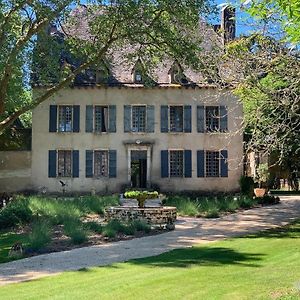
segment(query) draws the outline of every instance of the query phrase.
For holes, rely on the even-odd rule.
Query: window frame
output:
[[[168,166],[169,172],[168,177],[171,178],[185,178],[185,160],[184,155],[185,150],[183,149],[168,149]],[[182,152],[182,175],[180,176],[172,176],[171,173],[171,152]]]
[[[107,149],[93,149],[93,178],[98,179],[110,178],[109,177],[109,150]],[[97,152],[102,152],[106,153],[106,160],[107,164],[106,169],[107,174],[105,176],[103,175],[96,175],[95,172],[96,157],[95,154]]]
[[[184,105],[182,104],[170,104],[172,105],[168,105],[168,121],[169,131],[167,132],[172,133],[184,133],[184,124],[185,120],[184,115]],[[172,131],[171,128],[171,107],[181,107],[182,111],[182,130],[180,131]]]
[[[205,158],[204,156],[205,162],[205,177],[208,178],[220,178],[221,176],[221,151],[219,150],[205,150]],[[217,175],[208,175],[208,166],[209,168],[208,161],[208,157],[207,157],[209,153],[217,153],[218,155],[217,160],[218,162],[217,167],[218,165]],[[212,169],[215,166],[211,166]]]
[[[131,116],[130,132],[133,133],[147,133],[147,104],[132,104],[134,105],[130,105],[131,109]],[[134,130],[133,129],[133,111],[133,107],[144,107],[145,111],[144,122],[144,131]],[[140,121],[140,114],[139,116],[139,123]],[[139,125],[138,125],[139,127],[141,126]]]
[[[74,123],[73,125],[74,119],[74,104],[61,104],[57,105],[57,132],[60,133],[72,133],[74,128]],[[71,129],[69,130],[60,130],[60,109],[64,107],[71,107]],[[66,122],[64,125],[64,128],[66,128]]]
[[[217,133],[221,132],[221,122],[220,109],[221,111],[220,105],[207,105],[209,106],[205,106],[205,123],[204,121],[205,128],[205,132],[208,133]],[[211,117],[216,120],[217,120],[218,124],[217,125],[217,129],[209,129],[209,127],[207,125],[207,112],[209,108],[217,108],[218,112],[218,116],[216,117]]]
[[[109,133],[109,126],[110,118],[109,105],[107,104],[93,104],[93,133],[100,134],[105,134]],[[96,107],[100,107],[102,108],[106,107],[107,109],[107,126],[106,131],[98,130],[96,130]]]
[[[73,178],[73,149],[56,149],[56,178]],[[70,171],[71,169],[70,175],[66,176],[64,175],[60,175],[59,172],[59,152],[70,152]],[[65,161],[64,164],[65,166]]]

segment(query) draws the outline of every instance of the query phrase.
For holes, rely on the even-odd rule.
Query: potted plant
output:
[[[145,201],[149,199],[159,198],[158,197],[158,192],[156,191],[152,192],[146,191],[128,191],[124,193],[125,198],[132,198],[137,200],[138,202],[138,207],[140,208],[144,208],[145,206]]]
[[[258,188],[256,188],[254,189],[254,193],[256,197],[264,197],[264,196],[266,193],[266,188],[262,186],[264,185],[262,184],[266,184],[267,181],[269,176],[269,171],[268,166],[265,162],[265,164],[261,164],[257,167],[256,171],[256,175],[254,179],[254,181],[258,183]]]

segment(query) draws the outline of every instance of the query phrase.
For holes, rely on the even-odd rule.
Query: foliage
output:
[[[33,223],[31,231],[28,237],[28,239],[29,249],[35,251],[39,250],[43,248],[49,243],[51,239],[50,234],[50,226],[48,222],[43,220],[38,220]]]
[[[144,207],[144,204],[147,199],[153,199],[158,198],[158,194],[159,195],[157,191],[152,192],[146,191],[128,191],[124,193],[125,198],[132,198],[137,199],[138,203],[138,205],[140,208]]]
[[[89,222],[84,223],[84,227],[88,230],[90,230],[94,232],[99,233],[99,234],[102,233],[103,229],[102,225],[97,222],[93,221]]]
[[[280,202],[280,198],[277,196],[265,195],[264,197],[260,197],[256,198],[257,203],[264,205],[277,204]]]
[[[191,248],[174,250],[157,256],[134,260],[124,263],[119,263],[104,267],[87,268],[83,271],[65,272],[60,275],[18,284],[3,286],[0,290],[0,299],[33,299],[40,295],[44,295],[44,298],[91,299],[187,299],[287,299],[294,300],[299,299],[299,292],[296,288],[300,277],[300,252],[295,250],[300,247],[300,222],[295,224],[263,232],[245,237],[231,238],[227,240],[205,245],[202,244]],[[62,296],[62,286],[65,288]]]
[[[41,4],[39,0],[12,1],[1,1],[0,27],[0,132],[12,124],[15,119],[51,97],[59,90],[74,83],[76,77],[95,67],[103,60],[109,61],[116,49],[130,48],[130,51],[118,51],[125,55],[119,59],[134,61],[142,57],[144,70],[153,69],[164,58],[176,59],[185,64],[197,68],[201,64],[198,54],[202,51],[201,42],[203,37],[194,34],[194,29],[198,27],[200,14],[204,17],[210,14],[215,8],[211,0],[191,0],[187,1],[167,0],[152,1],[146,0],[139,1],[127,0],[110,1],[94,0],[85,1],[85,5],[78,5],[78,1],[66,0],[46,0]],[[30,79],[36,84],[44,87],[44,89],[36,89],[34,99],[28,87]],[[57,25],[59,32],[55,29]]]
[[[269,177],[269,171],[268,164],[266,163],[262,164],[259,164],[257,168],[256,169],[256,175],[254,179],[259,185],[260,188],[264,182],[265,183],[266,183]]]
[[[251,196],[253,195],[254,182],[252,177],[245,176],[241,176],[239,182],[240,188],[240,192],[241,190],[242,195],[246,195]]]
[[[151,230],[151,226],[144,221],[142,220],[134,220],[132,223],[132,225],[135,229],[137,231],[146,232],[144,233],[149,233]]]
[[[84,243],[87,239],[87,233],[84,229],[82,224],[81,224],[80,220],[76,219],[66,219],[63,224],[64,226],[64,231],[66,235],[70,237],[73,244],[80,244]]]

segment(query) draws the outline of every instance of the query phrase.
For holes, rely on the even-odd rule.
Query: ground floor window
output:
[[[183,162],[184,151],[182,150],[171,150],[169,151],[170,163],[169,161],[170,167],[170,177],[183,177],[184,171],[184,160]]]
[[[109,164],[108,157],[108,151],[106,150],[98,150],[94,151],[94,176],[97,177],[108,177],[108,162]]]
[[[220,171],[220,155],[219,151],[206,151],[206,177],[219,177]]]
[[[71,154],[72,156],[72,151],[70,150],[58,150],[57,154],[58,156],[58,168],[57,166],[58,172],[58,176],[61,177],[71,177],[72,175],[72,159]]]

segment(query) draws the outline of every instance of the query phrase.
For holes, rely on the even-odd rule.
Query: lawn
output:
[[[300,221],[291,226],[285,227],[279,230],[272,230],[263,233],[242,238],[236,238],[214,243],[208,245],[172,251],[155,257],[140,259],[105,267],[86,269],[75,272],[66,272],[60,275],[24,283],[5,286],[0,288],[0,299],[127,299],[228,299],[232,300],[249,299],[300,299]]]

